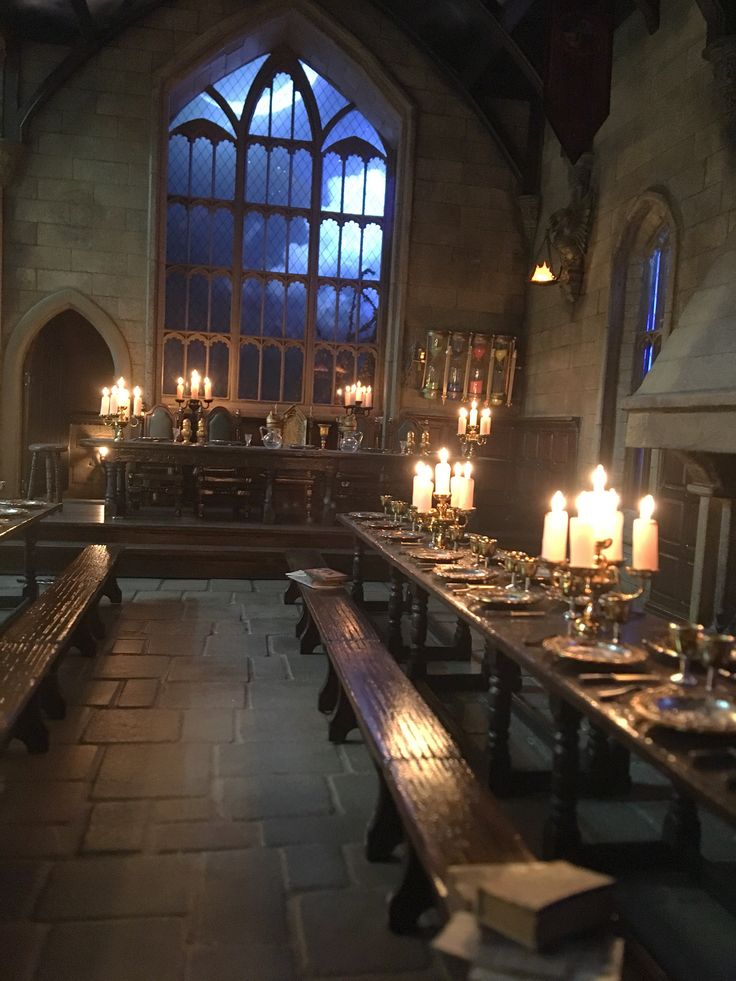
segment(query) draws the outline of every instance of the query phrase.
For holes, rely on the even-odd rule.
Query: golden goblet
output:
[[[620,632],[621,626],[628,621],[634,596],[613,591],[600,595],[598,602],[599,606],[604,615],[612,623],[612,641],[616,646],[621,644]]]
[[[669,680],[674,684],[684,687],[692,687],[697,684],[697,680],[690,670],[690,662],[699,659],[701,648],[701,639],[705,628],[701,624],[688,623],[682,624],[670,623],[668,627],[670,641],[679,657],[679,671],[672,675]]]
[[[700,660],[707,669],[706,690],[709,696],[713,695],[716,674],[717,670],[729,662],[736,640],[731,634],[703,634],[700,638]]]
[[[392,500],[393,500],[392,495],[385,494],[380,496],[380,501],[384,511],[384,514],[387,518],[389,511],[389,506]]]

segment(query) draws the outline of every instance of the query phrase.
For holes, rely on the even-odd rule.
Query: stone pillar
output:
[[[708,45],[703,54],[706,59],[712,63],[714,78],[719,92],[724,113],[726,131],[731,140],[736,142],[736,35],[731,34],[719,38]]]
[[[5,190],[10,184],[15,174],[23,155],[24,145],[19,142],[0,139],[0,351],[3,350],[2,326],[4,322],[4,303],[5,295],[3,275],[4,263],[4,242],[5,230],[4,226],[5,196]],[[0,465],[0,480],[4,475]],[[0,373],[2,368],[2,359],[0,355]],[[0,427],[2,424],[2,419],[0,419]]]
[[[688,484],[687,491],[699,497],[698,521],[695,548],[689,615],[690,620],[710,626],[721,611],[726,579],[731,520],[731,500],[714,496],[714,488],[706,484]]]

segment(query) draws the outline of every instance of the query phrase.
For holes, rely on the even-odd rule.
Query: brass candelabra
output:
[[[479,425],[472,426],[468,425],[466,431],[462,434],[457,435],[461,445],[461,452],[463,457],[470,459],[473,455],[476,446],[484,446],[488,437],[480,435],[480,429]]]
[[[193,423],[196,423],[196,442],[201,445],[206,444],[206,433],[205,418],[213,399],[187,398],[176,398],[179,409],[177,415],[177,427],[179,431],[178,442],[190,442],[192,437]],[[188,420],[189,426],[184,425]]]

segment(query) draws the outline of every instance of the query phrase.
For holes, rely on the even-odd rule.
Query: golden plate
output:
[[[421,562],[446,563],[455,563],[458,558],[458,553],[453,551],[447,550],[434,549],[428,547],[424,548],[415,548],[407,553],[412,558]]]
[[[496,577],[497,572],[474,566],[467,566],[451,563],[433,568],[432,571],[435,575],[444,580],[450,582],[485,582]]]
[[[572,637],[557,636],[546,639],[542,645],[543,649],[561,658],[590,663],[596,663],[610,665],[629,665],[641,663],[647,659],[647,652],[641,648],[625,644],[615,644],[611,642],[581,639]]]
[[[673,730],[705,734],[723,734],[736,732],[736,701],[721,694],[709,695],[703,692],[695,693],[682,692],[670,686],[638,692],[629,702],[632,710],[641,717],[656,724]]]
[[[544,598],[544,593],[540,591],[510,590],[503,585],[488,585],[471,588],[466,595],[470,599],[481,604],[499,608],[508,607],[520,607],[529,606]]]

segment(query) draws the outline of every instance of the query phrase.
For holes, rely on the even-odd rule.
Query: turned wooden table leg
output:
[[[550,812],[544,832],[543,847],[543,857],[547,859],[571,856],[578,848],[581,841],[576,814],[579,767],[579,739],[580,713],[561,699],[551,699],[555,723],[555,730],[551,787]]]
[[[352,566],[352,580],[350,588],[350,594],[352,599],[358,603],[364,602],[364,592],[362,563],[364,551],[362,541],[356,538],[354,542]]]
[[[36,533],[34,528],[30,528],[25,532],[24,541],[24,586],[22,592],[23,598],[33,601],[39,596],[36,569]]]
[[[674,852],[682,857],[687,863],[696,863],[700,861],[701,827],[696,804],[690,799],[676,790],[664,819],[662,830],[662,838],[665,843],[671,846]]]
[[[273,505],[273,492],[274,476],[273,471],[269,469],[266,475],[266,485],[264,494],[263,515],[263,520],[264,524],[274,524],[276,515]]]
[[[629,769],[629,754],[625,749],[613,741],[603,729],[591,724],[585,748],[586,788],[589,793],[600,797],[619,795],[629,791],[631,784]]]
[[[404,648],[402,634],[402,618],[404,610],[404,578],[400,571],[392,566],[390,572],[390,592],[388,606],[389,629],[388,634],[388,647],[390,651],[397,659],[402,655]]]
[[[512,696],[519,674],[518,666],[501,651],[496,648],[490,641],[486,641],[485,654],[485,665],[489,680],[488,699],[489,714],[488,721],[488,741],[489,761],[488,780],[490,789],[499,796],[506,796],[512,792],[512,770],[509,746],[509,736]]]
[[[458,618],[456,625],[453,641],[453,648],[457,655],[461,657],[470,658],[472,653],[472,637],[470,629],[467,623],[463,619]]]
[[[421,679],[426,676],[426,641],[428,621],[427,613],[428,599],[428,593],[415,583],[411,583],[411,604],[410,639],[411,643],[409,659],[407,670],[408,677],[413,680]]]

